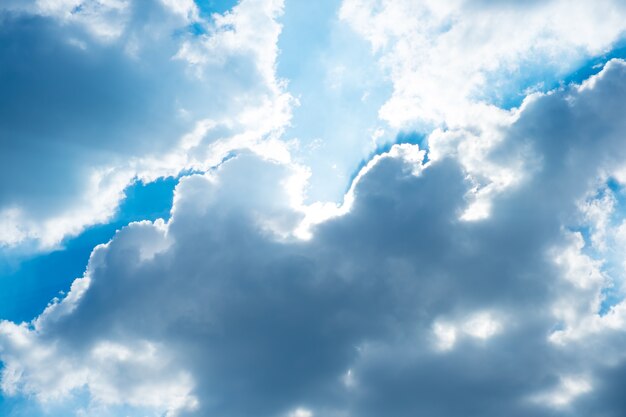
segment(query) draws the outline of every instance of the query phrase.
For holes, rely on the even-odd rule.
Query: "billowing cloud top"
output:
[[[14,417],[41,416],[407,417],[506,416],[623,416],[626,409],[621,388],[626,378],[626,303],[623,299],[626,244],[626,61],[616,58],[626,23],[626,10],[619,2],[343,1],[313,13],[297,1],[243,0],[236,4],[182,1],[57,1],[8,2],[0,7],[0,86],[0,160],[0,246],[8,256],[44,254],[91,225],[111,221],[129,184],[171,176],[178,178],[170,218],[130,223],[93,250],[84,274],[30,322],[0,321],[1,410]],[[309,136],[310,110],[327,106],[343,111],[317,122],[344,132],[344,119],[361,140]],[[327,180],[346,193],[335,202],[314,199]],[[281,56],[288,51],[323,63],[309,71]],[[353,64],[345,66],[341,48],[367,48]],[[297,51],[280,39],[288,34],[309,47]],[[371,82],[355,85],[350,74],[371,74]],[[304,15],[313,20],[316,33],[299,19]]]

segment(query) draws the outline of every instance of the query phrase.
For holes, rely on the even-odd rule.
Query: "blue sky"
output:
[[[93,226],[76,237],[68,237],[63,241],[58,249],[42,254],[32,254],[21,256],[8,250],[3,254],[2,271],[2,301],[0,306],[2,318],[18,322],[29,321],[40,313],[54,297],[59,297],[70,288],[72,281],[83,274],[90,254],[94,247],[111,239],[117,230],[134,221],[148,220],[153,221],[159,218],[168,219],[176,180],[172,178],[163,178],[147,184],[138,182],[125,189],[125,196],[112,221],[106,224]]]
[[[0,234],[0,414],[13,417],[75,416],[378,417],[529,416],[623,416],[625,407],[621,392],[626,377],[625,220],[626,160],[626,9],[618,0],[522,2],[399,0],[326,0],[318,2],[287,0],[178,1],[168,0],[10,0],[0,5]]]

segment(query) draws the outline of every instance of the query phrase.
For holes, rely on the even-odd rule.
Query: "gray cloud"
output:
[[[574,86],[527,100],[517,120],[502,132],[502,141],[491,149],[484,163],[507,166],[519,161],[524,173],[520,181],[491,195],[491,216],[480,221],[460,221],[473,189],[472,175],[456,156],[441,157],[415,176],[415,160],[384,156],[356,183],[354,203],[348,213],[317,225],[310,241],[294,241],[276,236],[271,225],[294,226],[301,216],[290,208],[284,181],[293,168],[244,154],[225,163],[217,172],[184,178],[177,188],[170,224],[134,223],[118,233],[110,243],[94,250],[86,276],[62,303],[51,306],[29,330],[4,322],[0,330],[1,359],[14,374],[4,373],[5,389],[31,394],[88,386],[95,402],[117,401],[190,415],[255,416],[304,415],[403,416],[620,416],[624,405],[618,394],[623,378],[624,358],[616,347],[623,341],[625,327],[601,328],[594,334],[557,345],[549,336],[574,324],[554,311],[561,300],[570,300],[574,321],[597,314],[588,310],[603,284],[577,285],[586,275],[571,279],[553,257],[573,246],[571,228],[580,218],[579,202],[607,176],[624,165],[626,121],[621,117],[626,101],[626,63],[613,60],[594,82],[581,89]],[[28,353],[47,347],[53,350],[43,362]],[[173,396],[158,384],[159,380],[181,389]],[[589,258],[577,247],[575,263]],[[54,377],[42,376],[42,366],[58,363],[45,371]],[[75,372],[76,378],[58,378]],[[161,402],[144,393],[156,393]],[[20,345],[19,336],[31,341]]]
[[[48,247],[94,223],[106,221],[113,213],[123,189],[136,176],[152,179],[161,175],[175,175],[182,170],[195,168],[190,160],[195,153],[209,160],[207,145],[255,127],[230,122],[244,111],[249,122],[253,110],[269,106],[282,94],[267,67],[273,63],[277,27],[273,19],[278,12],[256,10],[254,2],[246,2],[230,15],[230,21],[219,25],[214,20],[179,16],[159,1],[124,3],[123,11],[109,14],[105,6],[87,2],[73,12],[51,13],[43,6],[31,5],[23,11],[0,8],[0,87],[3,92],[0,99],[0,210],[9,226],[0,223],[0,245],[19,243],[30,238]],[[190,132],[198,136],[194,147],[181,157],[181,143]],[[194,133],[202,122],[213,127],[229,122],[229,132],[217,129],[209,135],[210,128]],[[257,13],[255,33],[250,34],[245,19],[245,13]],[[261,140],[271,129],[281,127],[265,118],[265,130],[256,133],[255,140]],[[93,192],[105,199],[102,203],[92,203]],[[230,43],[215,40],[221,36],[231,36]],[[192,25],[206,33],[193,34]],[[194,53],[205,61],[195,62]],[[14,220],[5,213],[13,211]]]

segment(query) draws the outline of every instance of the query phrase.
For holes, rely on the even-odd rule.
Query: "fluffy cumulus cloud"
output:
[[[626,122],[619,117],[626,102],[626,63],[617,60],[582,85],[528,98],[484,159],[494,166],[519,166],[518,181],[491,195],[489,217],[470,221],[462,218],[473,198],[473,173],[456,153],[472,138],[433,136],[432,148],[451,149],[426,164],[417,145],[400,145],[365,168],[352,189],[350,210],[316,226],[309,241],[286,237],[278,232],[296,228],[304,216],[291,206],[289,178],[299,175],[290,165],[245,153],[222,164],[217,170],[184,178],[177,187],[171,220],[130,224],[111,241],[94,250],[85,276],[76,281],[66,299],[53,303],[31,324],[1,323],[4,392],[30,395],[46,404],[71,400],[77,391],[87,390],[93,406],[124,404],[169,415],[279,416],[330,415],[505,415],[621,415],[618,389],[626,364],[621,346],[626,335],[624,306],[619,302],[600,314],[603,289],[619,283],[586,248],[579,227],[590,224],[588,210],[609,177],[624,167]]]
[[[613,0],[571,2],[558,0],[542,1],[484,1],[480,0],[424,1],[344,0],[340,12],[340,17],[370,42],[380,61],[380,65],[389,73],[394,89],[393,94],[380,110],[380,117],[396,127],[444,125],[454,127],[470,124],[477,118],[488,118],[496,110],[488,105],[507,106],[522,100],[524,92],[546,88],[571,72],[589,57],[608,52],[623,34],[626,11],[622,2]]]
[[[37,248],[54,248],[66,235],[75,235],[89,225],[107,221],[114,213],[126,187],[136,179],[150,181],[160,176],[175,175],[186,170],[206,169],[234,149],[253,146],[282,128],[289,120],[291,99],[274,76],[274,64],[277,53],[276,42],[281,27],[275,19],[282,13],[282,1],[245,1],[224,13],[205,16],[192,1],[77,1],[19,2],[0,5],[1,70],[0,77],[3,93],[0,99],[0,139],[2,143],[0,201],[0,245],[26,245]]]
[[[540,62],[556,81],[586,56],[598,55],[619,39],[622,29],[620,5],[612,2],[567,7],[563,2],[369,2],[345,0],[338,14],[371,40],[376,56],[389,71],[395,89],[379,114],[391,124],[435,122],[421,145],[400,143],[368,160],[349,186],[342,203],[306,203],[306,188],[311,169],[295,162],[292,148],[280,138],[293,104],[287,85],[275,77],[281,5],[272,1],[244,0],[228,12],[210,17],[190,2],[164,2],[143,9],[129,2],[65,2],[9,3],[0,30],[11,47],[0,52],[25,61],[25,68],[52,51],[62,59],[72,59],[75,73],[54,73],[57,60],[48,64],[32,97],[15,91],[26,107],[4,104],[3,130],[19,136],[6,160],[35,167],[63,162],[66,173],[6,177],[0,197],[11,203],[0,223],[17,234],[25,212],[39,223],[90,196],[102,197],[98,183],[85,183],[85,172],[98,172],[118,194],[133,177],[145,180],[185,172],[175,188],[170,219],[131,223],[93,251],[85,272],[62,299],[55,299],[29,323],[0,321],[1,390],[5,397],[29,400],[37,415],[286,417],[533,416],[623,416],[626,405],[621,391],[626,375],[626,304],[623,300],[626,244],[626,61],[611,59],[588,79],[542,92],[527,90],[519,106],[508,111],[493,95],[532,86],[522,73]],[[24,120],[31,105],[48,114],[37,125]],[[67,95],[71,113],[43,99]],[[165,28],[163,45],[151,20],[179,23]],[[169,35],[181,22],[203,33]],[[50,158],[48,149],[77,152],[62,159]],[[18,158],[25,142],[39,152]],[[92,62],[107,54],[107,71]],[[138,106],[129,120],[122,118],[129,106]],[[101,72],[102,84],[93,82],[91,71]],[[31,416],[15,407],[14,417]],[[61,91],[82,82],[82,90]],[[61,123],[70,113],[77,123]],[[73,83],[51,83],[71,76]],[[9,76],[26,77],[26,68]],[[168,105],[173,118],[163,120]],[[174,77],[159,84],[162,74]]]

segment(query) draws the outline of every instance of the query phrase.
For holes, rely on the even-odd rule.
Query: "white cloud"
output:
[[[607,51],[620,38],[625,28],[625,10],[620,2],[611,0],[570,2],[558,0],[538,2],[436,1],[344,0],[339,15],[368,41],[390,75],[394,88],[392,96],[380,110],[380,117],[396,127],[439,125],[454,127],[473,126],[475,122],[500,111],[490,104],[499,105],[523,89],[541,81],[555,82],[575,69],[587,58]]]
[[[436,348],[442,351],[446,351],[452,349],[456,343],[457,335],[457,331],[455,326],[447,323],[436,322],[433,326],[433,331],[436,338]]]
[[[588,379],[582,376],[568,376],[561,378],[559,387],[548,393],[539,395],[532,398],[537,401],[546,403],[553,407],[561,408],[569,405],[575,398],[592,390],[592,386]]]
[[[321,410],[329,415],[376,416],[398,403],[394,416],[421,413],[437,416],[457,415],[458,409],[476,409],[483,415],[571,415],[580,400],[591,410],[601,409],[611,389],[599,382],[607,369],[621,372],[626,363],[619,341],[626,337],[623,302],[601,317],[596,303],[605,284],[595,262],[582,252],[582,240],[563,226],[568,219],[591,222],[580,205],[602,176],[624,161],[623,120],[608,118],[601,97],[626,98],[622,75],[626,64],[613,62],[590,90],[566,89],[538,97],[524,106],[515,122],[503,131],[495,151],[485,155],[488,164],[498,166],[520,155],[515,139],[528,136],[527,146],[542,163],[522,165],[524,181],[491,195],[491,216],[479,222],[459,221],[474,183],[468,180],[463,159],[453,154],[424,164],[422,151],[415,145],[399,145],[372,160],[358,176],[343,203],[331,217],[310,225],[310,240],[291,239],[275,231],[293,233],[307,215],[291,199],[303,182],[289,179],[303,174],[291,163],[244,152],[209,173],[185,177],[176,188],[172,218],[168,223],[134,222],[93,253],[85,277],[77,281],[65,300],[51,304],[30,326],[2,322],[0,337],[4,392],[31,395],[44,402],[72,401],[80,388],[88,390],[91,401],[110,406],[124,405],[186,415],[286,415]],[[563,136],[553,137],[552,122],[563,128]],[[602,132],[591,145],[587,140],[590,132]],[[558,163],[566,153],[569,163]],[[450,401],[450,383],[456,392]]]
[[[132,123],[117,115],[120,124],[100,123],[84,128],[98,131],[98,137],[86,143],[108,144],[101,151],[91,146],[90,153],[60,158],[61,170],[53,158],[41,164],[38,152],[10,158],[21,162],[28,172],[28,184],[2,185],[8,196],[0,200],[0,209],[13,213],[2,225],[0,240],[4,245],[29,244],[49,249],[90,225],[110,221],[126,187],[136,176],[146,181],[187,170],[205,170],[215,166],[229,151],[242,148],[267,149],[264,139],[278,138],[290,121],[294,100],[286,91],[286,83],[275,76],[283,1],[245,0],[228,11],[204,21],[193,2],[151,1],[144,10],[131,1],[43,1],[20,4],[8,3],[3,7],[38,16],[49,31],[46,42],[62,41],[77,51],[60,54],[57,62],[83,60],[90,56],[99,56],[123,69],[120,79],[133,83],[140,67],[147,84],[128,94],[138,96],[142,102],[163,103],[163,108],[148,109]],[[431,134],[432,158],[455,146],[467,166],[476,167],[472,175],[477,187],[463,219],[476,221],[490,216],[490,197],[504,187],[519,182],[520,165],[493,166],[485,163],[485,154],[498,142],[497,126],[506,126],[517,116],[488,104],[500,102],[495,91],[512,97],[527,80],[522,76],[539,63],[558,75],[566,74],[587,57],[602,52],[616,40],[623,29],[622,8],[608,1],[571,5],[558,1],[527,6],[479,4],[475,2],[343,2],[339,16],[370,42],[393,82],[394,92],[379,114],[395,128],[420,124],[462,128]],[[60,148],[78,149],[67,137],[66,127],[49,126],[45,136],[27,134],[28,140],[46,141]],[[107,171],[107,186],[96,194],[103,202],[92,199],[93,184],[84,180]],[[311,224],[323,220],[336,204],[319,202],[320,210],[310,216]],[[206,33],[192,36],[185,33],[190,22],[199,25]],[[41,195],[36,204],[19,197],[19,192]],[[136,88],[114,83],[105,88],[122,92]],[[454,146],[451,137],[460,133],[464,140]],[[505,36],[518,26],[523,36]],[[116,102],[102,104],[107,110],[120,107]],[[36,210],[45,198],[47,214]],[[276,145],[271,152],[290,153]],[[576,26],[570,25],[571,17],[579,18]],[[118,99],[131,103],[124,93]],[[55,176],[35,174],[55,171]],[[97,102],[97,94],[85,92]],[[75,122],[77,126],[94,117]],[[112,80],[101,77],[103,85]],[[374,131],[377,139],[383,128]],[[68,108],[66,114],[79,113]]]
[[[591,242],[603,257],[623,236],[623,226],[613,230],[616,199],[596,197],[597,186],[622,167],[625,156],[626,63],[615,59],[587,83],[529,96],[518,109],[510,112],[483,104],[491,99],[475,96],[477,90],[498,75],[506,77],[533,61],[546,59],[551,69],[568,68],[582,56],[597,53],[614,40],[622,25],[617,8],[605,1],[596,7],[610,18],[597,28],[598,15],[584,3],[564,7],[566,3],[481,5],[467,2],[384,3],[345,1],[341,14],[372,42],[395,81],[396,92],[380,115],[396,126],[419,119],[446,123],[428,137],[429,155],[417,145],[402,144],[372,158],[357,174],[341,204],[304,202],[310,169],[297,163],[280,137],[290,120],[291,97],[275,74],[281,1],[245,0],[207,25],[207,34],[172,42],[164,55],[184,87],[200,85],[199,94],[210,92],[218,104],[190,97],[167,108],[181,124],[164,138],[113,152],[117,164],[100,163],[83,178],[84,208],[62,201],[49,217],[29,213],[19,206],[7,205],[0,226],[4,241],[13,244],[30,237],[51,246],[66,234],[111,215],[125,185],[136,178],[148,181],[189,168],[202,172],[182,178],[175,190],[171,220],[130,223],[109,242],[94,249],[84,276],[76,280],[64,300],[55,300],[31,323],[0,322],[1,388],[6,395],[25,396],[44,404],[63,403],[79,415],[78,395],[87,395],[87,410],[128,407],[168,416],[405,416],[418,414],[439,417],[457,416],[472,410],[482,416],[576,416],[576,405],[608,416],[619,415],[619,403],[605,400],[623,383],[626,359],[621,347],[626,339],[626,303],[617,301],[606,315],[598,314],[603,291],[609,284],[602,260],[586,252],[585,239],[571,227],[592,227]],[[132,57],[121,47],[122,63],[155,54],[139,27],[127,22],[115,39],[137,40]],[[192,3],[163,2],[179,19],[195,19]],[[554,16],[566,10],[569,17],[585,18],[577,30]],[[67,10],[73,3],[48,3],[49,10]],[[524,34],[512,40],[503,36],[505,28]],[[238,155],[223,163],[232,150]]]
[[[487,340],[504,330],[501,322],[495,318],[493,313],[487,312],[478,312],[461,317],[459,320],[436,320],[432,327],[432,330],[435,337],[435,346],[437,350],[443,352],[452,350],[460,339],[464,337],[468,337],[480,340]]]
[[[298,408],[290,413],[289,413],[288,417],[312,417],[313,413],[309,410],[304,408]]]
[[[218,165],[230,152],[248,148],[269,158],[289,158],[288,150],[275,139],[289,122],[292,99],[275,76],[276,44],[281,28],[277,21],[282,11],[281,1],[245,0],[223,14],[213,14],[210,20],[201,20],[194,2],[150,2],[141,6],[134,1],[41,1],[21,9],[20,13],[8,16],[2,35],[18,48],[28,49],[30,40],[59,50],[48,72],[40,81],[23,72],[6,95],[7,100],[33,101],[33,105],[15,106],[1,123],[12,132],[12,142],[36,144],[26,149],[19,148],[4,155],[5,178],[0,195],[0,211],[5,212],[0,229],[0,246],[22,246],[36,250],[55,248],[66,236],[75,236],[91,225],[110,221],[124,196],[123,192],[137,177],[145,182],[191,170],[205,171]],[[42,118],[35,104],[58,99],[49,118]],[[23,57],[34,67],[48,65],[45,51]],[[192,21],[205,28],[207,34],[193,35],[185,32]],[[41,129],[24,129],[16,124],[24,118],[34,119]],[[76,85],[76,99],[69,99],[61,86]],[[31,15],[36,16],[33,32],[19,20]],[[23,173],[18,181],[9,181],[7,172],[18,170]],[[58,155],[50,155],[45,144],[53,144]],[[82,95],[91,102],[89,106],[82,104]]]
[[[502,326],[500,322],[494,318],[492,314],[483,312],[472,315],[463,325],[464,332],[473,337],[479,339],[488,339],[500,332],[502,330]]]

